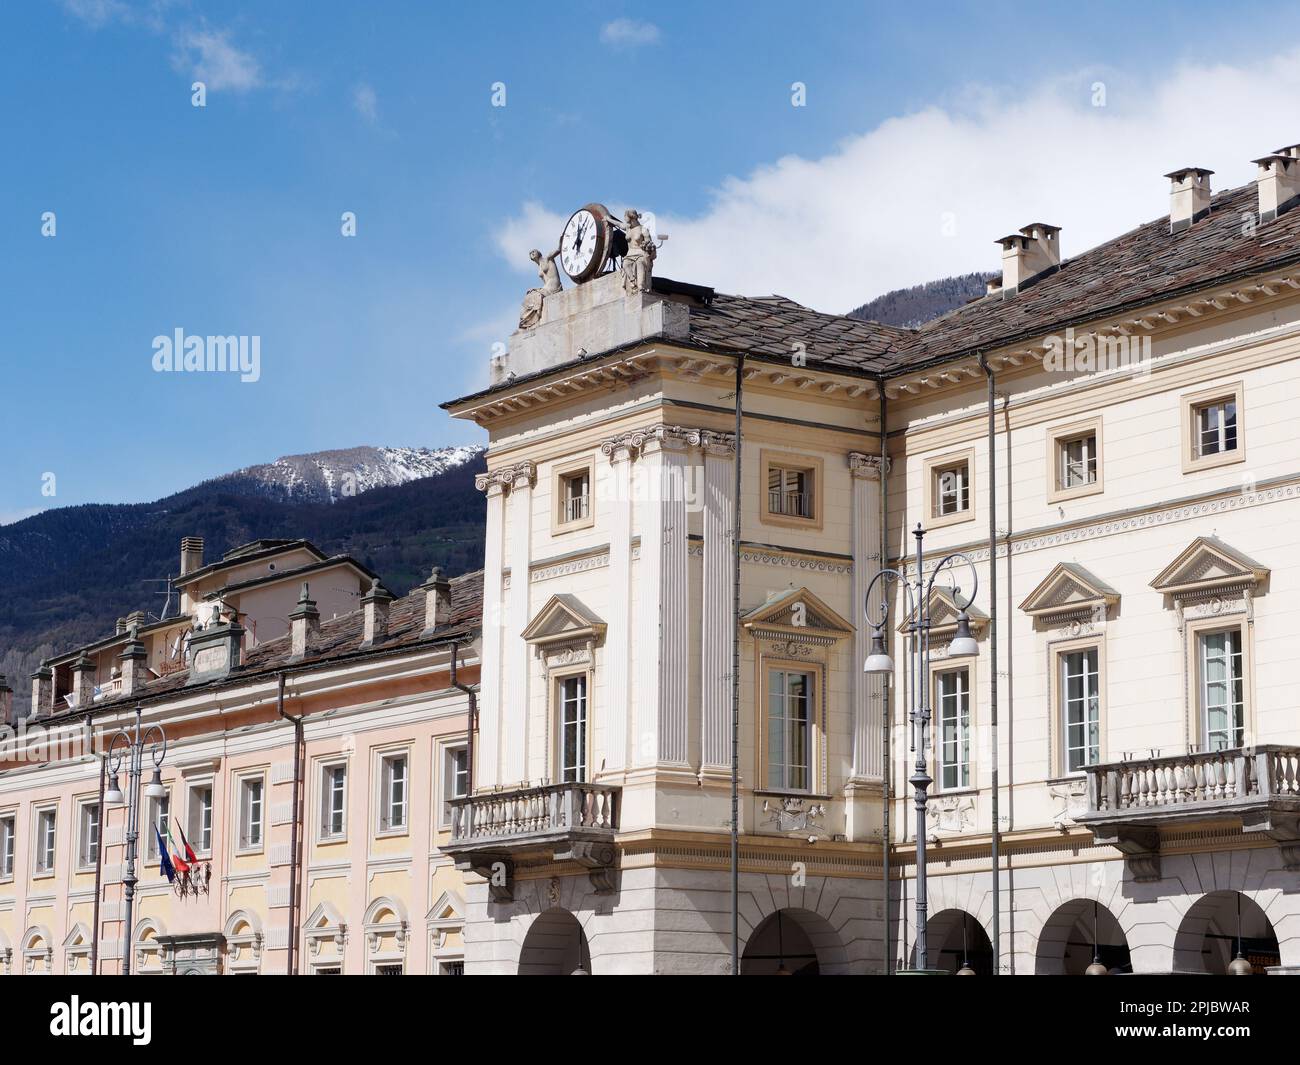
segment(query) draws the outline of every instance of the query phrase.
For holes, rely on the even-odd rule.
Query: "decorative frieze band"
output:
[[[856,452],[850,452],[848,456],[848,463],[852,477],[873,480],[880,480],[882,473],[888,474],[890,467],[890,462],[888,458],[883,456]]]

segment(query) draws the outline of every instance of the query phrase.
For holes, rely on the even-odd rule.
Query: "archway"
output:
[[[987,932],[977,918],[964,910],[948,909],[933,915],[927,922],[928,965],[933,969],[939,969],[955,974],[966,962],[977,975],[993,975],[993,948]]]
[[[1267,967],[1280,965],[1280,950],[1275,931],[1263,910],[1253,899],[1236,890],[1221,890],[1202,896],[1185,914],[1175,937],[1174,950],[1174,965],[1177,972],[1226,974],[1230,964],[1237,955],[1240,941],[1240,952],[1251,964],[1256,975],[1264,975]]]
[[[584,932],[576,917],[568,911],[560,908],[554,908],[541,913],[531,925],[521,948],[518,971],[520,975],[571,975],[592,972],[589,946]]]
[[[838,934],[826,920],[814,912],[798,908],[783,908],[765,917],[747,939],[741,959],[741,975],[834,975],[847,972],[847,956]]]
[[[1035,972],[1039,975],[1083,975],[1096,958],[1112,974],[1132,972],[1132,964],[1127,939],[1117,920],[1107,907],[1091,899],[1073,899],[1057,908],[1042,928],[1037,943]]]

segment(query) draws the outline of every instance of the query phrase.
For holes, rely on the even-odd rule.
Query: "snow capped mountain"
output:
[[[439,474],[475,460],[485,450],[480,446],[456,446],[433,449],[425,448],[360,446],[284,457],[273,462],[247,467],[219,477],[209,483],[249,494],[295,503],[331,503],[381,487],[390,487]]]

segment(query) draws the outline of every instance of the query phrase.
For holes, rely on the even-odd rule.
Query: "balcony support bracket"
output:
[[[514,885],[515,873],[514,862],[508,855],[489,852],[473,852],[456,861],[456,869],[462,872],[472,872],[486,879],[491,901],[497,903],[507,903],[514,901]]]
[[[1099,826],[1092,828],[1096,844],[1113,846],[1123,854],[1126,867],[1133,880],[1144,883],[1160,881],[1161,877],[1160,846],[1158,829],[1146,826],[1121,824],[1103,827]]]
[[[596,894],[614,894],[617,890],[616,848],[611,844],[598,841],[586,841],[574,840],[564,849],[558,849],[554,856],[556,860],[571,860],[587,869],[590,884]]]
[[[1278,844],[1284,867],[1289,872],[1300,872],[1300,814],[1281,812],[1265,809],[1244,812],[1242,816],[1242,828],[1244,833],[1261,833]]]

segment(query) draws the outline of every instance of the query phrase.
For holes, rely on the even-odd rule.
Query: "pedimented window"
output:
[[[1120,594],[1088,570],[1076,563],[1069,562],[1056,565],[1047,576],[1020,605],[1020,609],[1038,621],[1049,626],[1098,624],[1105,621],[1111,608],[1120,602]]]
[[[590,663],[593,659],[595,646],[603,641],[607,625],[576,597],[567,593],[553,595],[534,616],[522,634],[522,638],[533,647],[538,657],[549,665],[567,665],[583,661]]]

